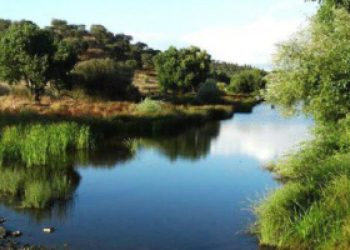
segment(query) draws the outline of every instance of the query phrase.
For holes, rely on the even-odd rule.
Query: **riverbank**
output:
[[[275,191],[270,193],[255,209],[257,217],[257,222],[254,229],[260,240],[261,244],[275,247],[281,249],[349,249],[350,229],[349,225],[350,217],[350,170],[349,166],[350,154],[350,137],[349,128],[350,120],[348,116],[335,123],[323,125],[317,124],[314,130],[312,140],[303,144],[299,150],[288,156],[283,158],[270,169],[283,179],[283,186]]]
[[[235,112],[249,112],[258,101],[252,96],[224,96],[221,101],[215,104],[206,105],[202,105],[195,102],[193,97],[180,98],[178,97],[165,97],[160,103],[159,111],[143,111],[138,109],[139,104],[128,102],[108,102],[81,100],[64,99],[52,101],[48,98],[44,98],[40,105],[34,103],[29,100],[22,97],[10,96],[4,96],[0,98],[0,127],[22,124],[35,123],[76,122],[80,124],[90,126],[94,134],[101,138],[112,135],[128,137],[137,136],[147,136],[167,134],[176,134],[186,128],[193,126],[199,126],[209,121],[223,120],[232,117]]]

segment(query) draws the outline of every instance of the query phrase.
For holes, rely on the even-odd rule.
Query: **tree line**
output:
[[[14,21],[0,19],[0,79],[9,83],[23,82],[31,91],[36,101],[40,101],[41,96],[49,85],[58,89],[70,89],[77,88],[82,89],[89,95],[103,97],[107,99],[123,99],[133,96],[137,96],[136,90],[131,84],[135,69],[156,70],[160,88],[164,91],[181,92],[196,92],[209,78],[226,85],[228,91],[250,93],[264,88],[264,80],[265,72],[249,66],[242,66],[223,62],[213,61],[211,57],[206,51],[194,46],[179,49],[172,47],[162,52],[152,49],[146,44],[141,42],[133,43],[131,36],[123,34],[114,34],[101,25],[93,25],[88,29],[83,25],[77,25],[69,24],[63,20],[54,19],[49,27],[42,28],[30,21]],[[217,94],[217,89],[210,85],[207,90],[213,89]]]

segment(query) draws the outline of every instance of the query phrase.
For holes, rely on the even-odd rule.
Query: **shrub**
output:
[[[231,91],[235,93],[247,93],[245,94],[255,93],[265,88],[266,83],[263,77],[267,74],[265,72],[257,69],[250,69],[248,70],[244,70],[232,76],[230,84],[228,88],[230,92]]]
[[[154,113],[158,113],[162,111],[164,106],[162,102],[161,101],[153,100],[149,98],[146,98],[143,102],[139,103],[136,108],[137,111],[143,113],[150,113],[150,114]]]
[[[128,92],[132,89],[131,84],[132,82],[133,72],[132,68],[121,63],[118,63],[110,59],[92,59],[92,60],[81,62],[77,64],[74,70],[74,75],[76,76],[76,80],[75,87],[84,89],[88,95],[102,98],[107,99],[122,99],[127,97]]]
[[[220,91],[215,80],[209,79],[200,85],[199,90],[197,94],[197,98],[200,102],[205,103],[211,103],[219,101],[220,97]]]

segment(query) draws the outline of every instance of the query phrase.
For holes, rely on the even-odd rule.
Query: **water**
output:
[[[283,118],[266,104],[255,107],[252,114],[238,114],[231,120],[209,124],[199,129],[190,130],[181,135],[172,138],[142,139],[138,140],[139,147],[134,154],[126,156],[112,150],[96,153],[88,162],[76,166],[70,175],[79,176],[69,190],[72,199],[55,203],[46,211],[17,209],[4,200],[0,208],[0,215],[7,217],[9,229],[21,229],[25,235],[20,240],[26,243],[36,243],[56,247],[68,246],[68,249],[196,249],[259,249],[256,239],[246,233],[250,224],[255,221],[250,209],[252,203],[264,195],[267,191],[279,187],[270,172],[262,170],[264,165],[280,156],[308,137],[307,128],[312,122],[302,117],[290,119]],[[47,226],[56,227],[55,234],[48,235],[42,234],[42,228]]]

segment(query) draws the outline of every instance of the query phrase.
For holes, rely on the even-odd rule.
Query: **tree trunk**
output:
[[[36,88],[34,90],[34,99],[37,104],[40,104],[40,98],[41,94],[40,91],[41,93],[40,89]]]

